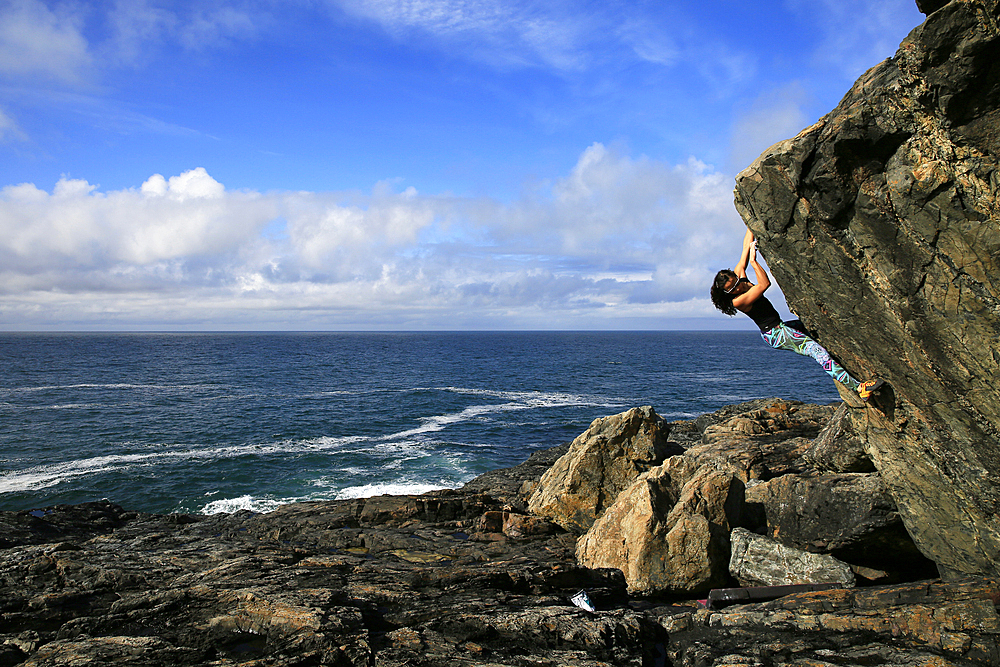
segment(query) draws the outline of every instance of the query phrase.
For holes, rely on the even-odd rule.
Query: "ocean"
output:
[[[768,348],[754,331],[731,332],[248,333],[0,333],[0,510],[20,510],[106,499],[132,510],[161,513],[267,511],[288,502],[411,493],[459,486],[483,472],[520,463],[534,451],[571,441],[596,418],[648,404],[668,420],[693,418],[732,403],[772,396],[824,404],[840,400],[832,382],[810,358]]]

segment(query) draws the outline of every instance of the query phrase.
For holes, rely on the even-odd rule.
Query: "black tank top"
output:
[[[779,314],[767,298],[762,295],[751,304],[750,309],[744,312],[757,324],[762,333],[768,331],[782,322]]]

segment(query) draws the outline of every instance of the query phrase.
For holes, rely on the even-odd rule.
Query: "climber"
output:
[[[816,360],[832,378],[856,392],[866,402],[883,383],[881,379],[860,382],[849,375],[829,354],[823,347],[809,336],[801,320],[782,321],[777,311],[764,295],[771,283],[766,272],[756,258],[756,240],[749,229],[744,238],[741,259],[733,270],[725,269],[718,272],[711,288],[711,298],[714,305],[725,314],[733,316],[738,310],[748,315],[758,326],[765,342],[773,348],[790,350],[802,355],[809,356]],[[758,281],[755,285],[745,277],[748,264],[752,268]]]

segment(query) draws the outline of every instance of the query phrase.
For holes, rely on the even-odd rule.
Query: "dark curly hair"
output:
[[[711,288],[711,299],[714,306],[725,314],[731,316],[736,315],[737,311],[732,302],[734,297],[726,293],[725,289],[726,283],[733,278],[739,279],[737,275],[732,269],[724,269],[719,271],[716,275]]]

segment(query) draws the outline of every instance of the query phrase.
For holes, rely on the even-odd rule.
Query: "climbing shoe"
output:
[[[863,401],[868,401],[875,392],[884,384],[884,380],[880,379],[876,379],[861,383],[857,390],[860,397]]]

